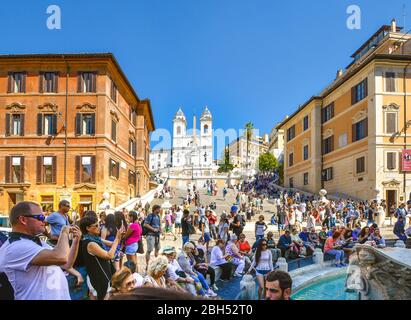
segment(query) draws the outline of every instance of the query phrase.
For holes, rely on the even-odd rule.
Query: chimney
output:
[[[337,71],[336,78],[336,79],[341,78],[339,77],[343,76],[343,71],[344,70],[340,69]]]
[[[394,19],[392,19],[391,24],[391,32],[397,32],[396,20]]]

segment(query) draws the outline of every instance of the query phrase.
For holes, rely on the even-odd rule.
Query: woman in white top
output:
[[[258,299],[260,300],[263,295],[263,291],[265,287],[265,278],[267,274],[273,270],[272,255],[271,251],[267,249],[267,239],[262,239],[259,243],[251,267],[256,270],[256,275],[259,286],[258,291]]]

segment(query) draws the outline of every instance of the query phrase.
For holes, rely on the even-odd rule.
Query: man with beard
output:
[[[292,280],[290,276],[287,272],[279,270],[274,270],[269,273],[266,278],[266,286],[265,290],[266,294],[266,300],[291,300],[290,295],[291,297]]]

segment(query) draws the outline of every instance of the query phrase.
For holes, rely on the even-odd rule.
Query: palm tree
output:
[[[248,122],[245,126],[246,134],[247,150],[246,159],[246,171],[248,174],[249,158],[249,143],[251,139],[253,134],[254,126],[252,122]]]

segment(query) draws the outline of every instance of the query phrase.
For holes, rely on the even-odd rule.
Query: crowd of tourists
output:
[[[388,209],[384,201],[371,201],[359,202],[341,199],[336,201],[281,190],[272,184],[274,176],[262,176],[234,187],[235,199],[228,212],[218,212],[215,202],[205,204],[201,202],[199,190],[194,186],[187,188],[187,195],[180,205],[174,205],[168,209],[163,209],[158,205],[140,205],[133,211],[124,210],[111,213],[87,211],[80,217],[70,217],[71,205],[66,199],[59,203],[58,211],[46,215],[36,202],[20,202],[11,210],[10,217],[12,231],[7,238],[0,238],[0,298],[21,299],[118,299],[125,294],[141,297],[152,294],[157,290],[167,290],[180,297],[215,299],[219,289],[216,282],[216,271],[221,271],[220,281],[226,282],[236,277],[254,276],[258,285],[258,299],[289,299],[291,292],[291,278],[277,270],[279,257],[291,260],[309,256],[320,250],[333,259],[336,267],[345,267],[356,243],[367,244],[381,248],[387,245],[379,227],[385,226]],[[411,217],[411,200],[394,209],[391,220],[394,235],[405,242],[411,234],[411,228],[406,226]],[[277,208],[270,221],[278,231],[278,238],[270,231],[262,213],[266,198],[271,198]],[[211,181],[205,185],[210,196],[217,196],[218,187]],[[247,223],[254,223],[254,237],[247,238],[244,229]],[[181,236],[182,246],[162,245],[169,235],[174,242]],[[165,186],[162,198],[172,194],[172,188]],[[139,262],[138,255],[145,255],[145,265]],[[222,188],[222,194],[225,200],[229,188]],[[149,289],[151,293],[144,293],[143,289]]]

